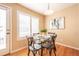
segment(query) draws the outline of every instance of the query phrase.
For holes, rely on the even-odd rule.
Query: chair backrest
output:
[[[33,44],[34,43],[33,38],[34,37],[27,37],[28,45],[29,46]]]
[[[49,35],[53,38],[51,39],[55,39],[57,36],[57,34],[56,33],[48,32],[48,36]]]
[[[41,33],[33,33],[33,36],[36,36],[37,35]]]
[[[47,33],[50,34],[54,34],[56,33],[50,32]]]
[[[34,44],[40,44],[40,42],[41,44],[40,39],[36,38],[35,40],[34,36],[30,37],[27,37],[28,45],[29,46],[33,46],[34,48]]]
[[[56,33],[48,32],[48,33],[51,37],[52,42],[55,44],[55,42],[57,35]]]
[[[40,38],[39,39],[40,34],[38,33],[33,33],[33,36],[34,40],[39,40]]]

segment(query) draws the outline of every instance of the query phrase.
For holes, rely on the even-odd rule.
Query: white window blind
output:
[[[18,13],[19,19],[18,17],[19,23],[19,37],[24,37],[28,35],[30,35],[30,16],[24,13],[20,12]]]
[[[32,34],[35,33],[39,33],[39,18],[37,17],[32,17]]]

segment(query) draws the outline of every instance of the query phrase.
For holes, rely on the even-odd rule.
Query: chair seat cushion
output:
[[[34,48],[33,46],[29,46],[29,49],[32,50],[37,50],[41,48],[41,45],[39,44],[34,44]]]
[[[42,45],[44,48],[49,48],[53,47],[53,45],[49,43],[46,43]]]

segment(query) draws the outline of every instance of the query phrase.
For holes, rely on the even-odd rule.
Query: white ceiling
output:
[[[22,5],[32,10],[41,14],[46,15],[45,12],[47,9],[48,11],[48,3],[19,3]],[[68,7],[74,5],[74,3],[50,3],[49,6],[50,4],[50,9],[54,11],[52,12],[55,12]]]

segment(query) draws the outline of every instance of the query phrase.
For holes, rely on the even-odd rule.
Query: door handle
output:
[[[7,33],[5,34],[10,34],[10,29],[7,29]]]
[[[10,32],[5,33],[8,34],[10,34]]]

